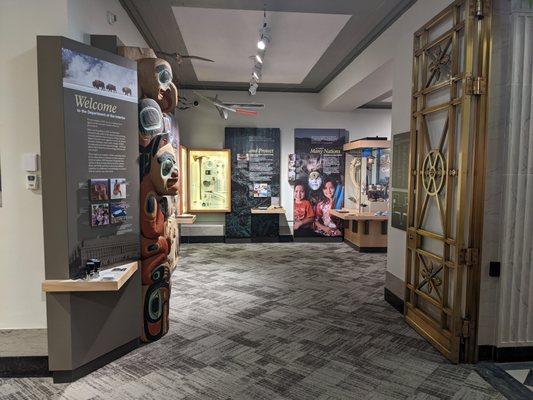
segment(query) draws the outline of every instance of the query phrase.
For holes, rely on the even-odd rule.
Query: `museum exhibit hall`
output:
[[[401,400],[533,400],[533,0],[0,0],[0,400],[79,400],[128,399],[241,400]]]

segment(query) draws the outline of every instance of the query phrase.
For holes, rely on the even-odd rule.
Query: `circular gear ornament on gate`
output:
[[[435,196],[440,192],[445,182],[446,171],[445,168],[445,162],[441,152],[435,149],[428,152],[428,153],[424,159],[422,167],[422,182],[425,190],[428,195]]]

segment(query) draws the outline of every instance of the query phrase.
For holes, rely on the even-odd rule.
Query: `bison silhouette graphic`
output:
[[[103,81],[99,80],[94,80],[92,83],[93,87],[97,89],[101,89],[104,90],[105,88],[105,83]]]

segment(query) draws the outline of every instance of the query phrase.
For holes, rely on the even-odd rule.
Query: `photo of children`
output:
[[[127,203],[123,202],[119,202],[115,203],[111,203],[111,211],[110,209],[111,222],[112,224],[117,223],[119,223],[125,221],[127,217],[127,210],[128,206]]]
[[[99,204],[91,204],[91,226],[94,227],[98,226],[109,225],[110,221],[109,210],[109,203],[101,203]]]
[[[318,202],[316,206],[314,228],[315,232],[324,236],[329,236],[333,237],[337,236],[341,236],[340,221],[338,221],[330,215],[330,210],[335,207],[335,202],[334,197],[337,186],[335,182],[332,178],[327,178],[324,182],[322,188],[322,200]]]
[[[112,178],[110,181],[111,195],[111,199],[125,199],[126,197],[126,180],[123,178]]]
[[[347,131],[340,129],[295,129],[295,151],[294,160],[288,160],[295,175],[293,213],[293,228],[295,237],[342,237],[343,227],[342,220],[331,215],[330,210],[342,208],[344,199],[344,161],[343,146],[347,138]]]
[[[109,179],[90,179],[90,201],[98,201],[109,200]]]
[[[297,231],[302,234],[305,230],[308,233],[312,232],[313,225],[315,218],[315,214],[313,209],[309,200],[305,199],[306,195],[305,188],[306,185],[302,182],[296,182],[294,189],[294,221],[293,225],[294,231]]]

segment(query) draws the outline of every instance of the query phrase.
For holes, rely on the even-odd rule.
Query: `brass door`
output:
[[[406,321],[433,344],[442,353],[453,362],[466,360],[465,354],[471,351],[463,346],[474,345],[476,340],[469,340],[473,323],[468,319],[477,314],[472,308],[479,279],[471,270],[478,270],[477,259],[479,238],[471,233],[478,227],[479,214],[472,209],[481,206],[481,197],[475,194],[474,184],[482,186],[482,174],[475,176],[473,172],[484,156],[484,145],[479,137],[483,112],[486,80],[482,76],[485,64],[488,18],[486,1],[457,0],[414,34],[411,137],[406,269],[405,314]]]

